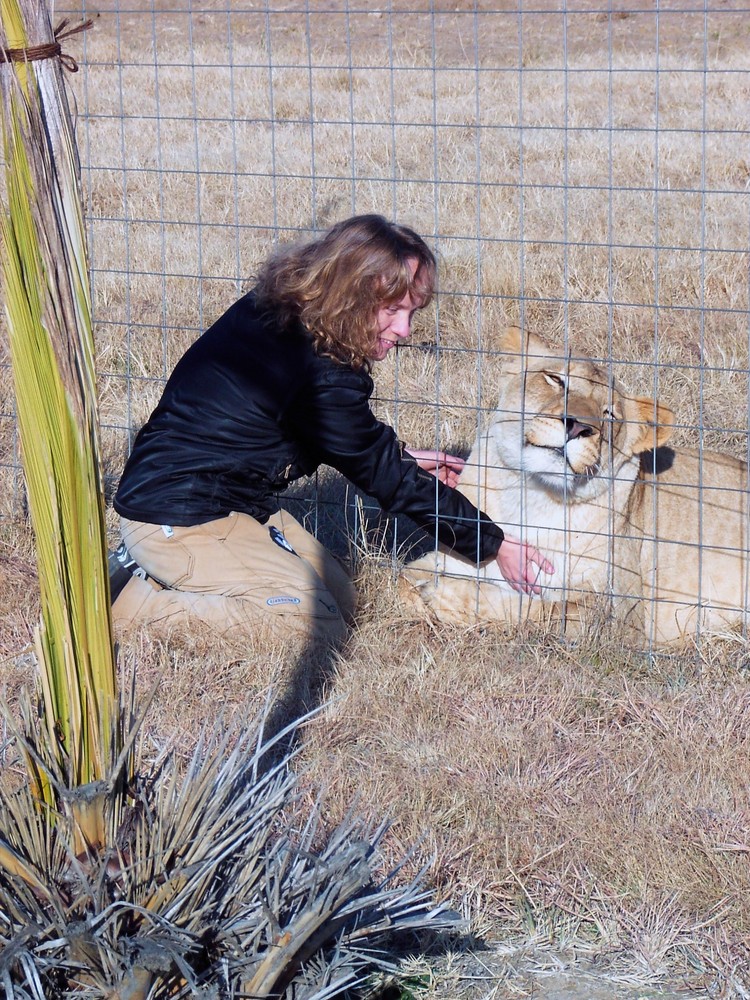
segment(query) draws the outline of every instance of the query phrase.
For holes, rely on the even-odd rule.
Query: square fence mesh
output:
[[[686,603],[705,607],[714,601],[714,575],[731,559],[737,609],[746,607],[746,466],[732,465],[732,477],[704,478],[704,462],[716,451],[743,462],[748,452],[750,89],[748,9],[731,0],[616,3],[394,0],[374,5],[342,0],[216,3],[105,0],[55,11],[73,19],[95,16],[94,26],[65,45],[81,69],[71,75],[87,209],[106,479],[115,484],[135,432],[157,402],[166,377],[186,346],[251,284],[253,271],[274,244],[310,235],[347,215],[375,211],[413,227],[427,239],[440,258],[440,294],[418,322],[410,345],[377,370],[377,410],[412,445],[468,454],[480,429],[516,419],[496,411],[507,366],[502,333],[511,324],[533,330],[570,365],[590,357],[628,393],[658,401],[674,413],[670,447],[698,449],[698,481],[690,485],[699,515],[712,488],[722,497],[673,545],[710,566]],[[362,511],[335,477],[319,476],[296,500],[333,547],[346,545],[340,511]],[[3,360],[2,435],[3,517],[17,516],[23,499],[9,371]],[[394,555],[410,535],[407,526],[386,537]],[[513,533],[530,527],[522,499]],[[645,533],[661,535],[667,526],[653,514]],[[720,548],[717,566],[701,554],[709,543]],[[694,613],[687,630],[715,627]],[[707,541],[717,518],[724,529],[718,541]]]

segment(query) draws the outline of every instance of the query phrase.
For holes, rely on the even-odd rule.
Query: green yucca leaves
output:
[[[120,750],[119,710],[109,602],[103,496],[100,481],[93,351],[84,231],[76,155],[57,58],[24,63],[8,62],[0,65],[6,202],[0,223],[3,243],[4,299],[16,391],[18,423],[30,513],[35,534],[43,615],[37,638],[49,756],[36,771],[45,800],[54,801],[44,766],[51,767],[69,788],[107,778]],[[0,44],[6,49],[23,49],[53,40],[47,9],[36,0],[0,0]],[[93,812],[81,835],[93,843],[104,833]]]

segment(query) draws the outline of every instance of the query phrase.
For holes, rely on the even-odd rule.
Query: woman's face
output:
[[[375,347],[372,353],[372,361],[382,361],[393,347],[410,336],[413,316],[417,309],[421,308],[422,302],[419,298],[413,299],[409,292],[400,301],[385,303],[378,310],[376,317],[376,333],[377,339]],[[419,263],[415,258],[408,261],[413,276],[418,268]]]

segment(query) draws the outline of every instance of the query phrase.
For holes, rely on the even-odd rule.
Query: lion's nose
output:
[[[595,425],[591,423],[587,423],[575,417],[566,417],[564,421],[566,430],[566,440],[570,441],[578,438],[591,436],[595,433],[597,429]]]

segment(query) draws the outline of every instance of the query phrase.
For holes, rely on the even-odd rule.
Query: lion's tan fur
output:
[[[511,327],[504,336],[498,406],[473,447],[458,488],[510,534],[535,544],[556,566],[553,576],[540,575],[542,597],[522,597],[506,584],[494,560],[481,565],[447,552],[432,553],[405,566],[401,594],[417,613],[428,608],[437,619],[461,623],[486,620],[561,619],[567,628],[578,630],[603,616],[656,645],[679,643],[706,632],[723,632],[743,622],[748,608],[747,515],[747,469],[744,463],[720,454],[665,447],[674,418],[670,410],[652,399],[629,396],[600,363],[556,353],[539,337]]]

